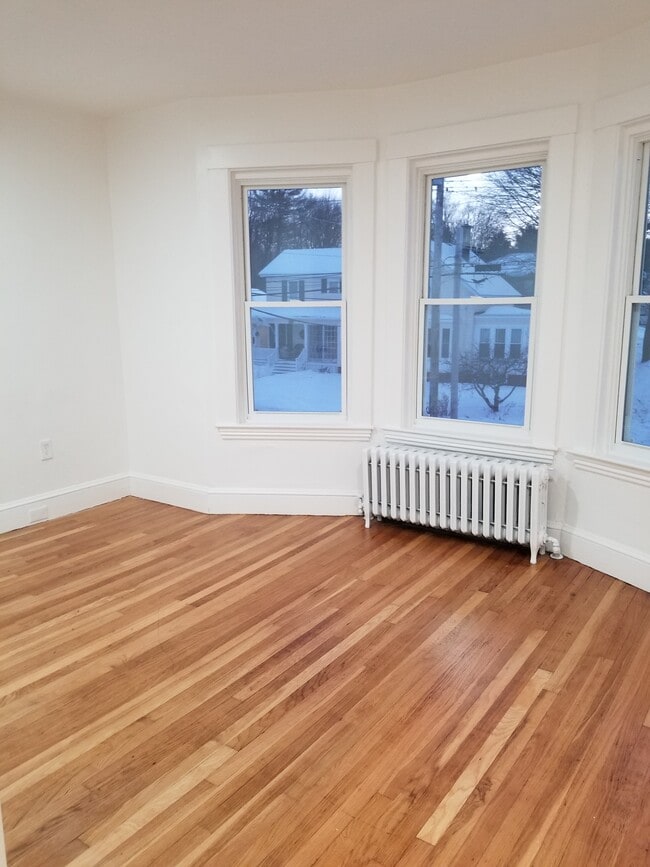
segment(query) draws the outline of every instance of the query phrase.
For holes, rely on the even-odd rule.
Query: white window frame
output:
[[[558,415],[564,362],[557,346],[562,344],[567,292],[571,204],[578,123],[577,105],[565,106],[433,127],[390,136],[385,147],[387,194],[392,204],[386,231],[378,250],[380,290],[383,299],[378,318],[379,333],[386,333],[397,323],[403,323],[402,345],[385,344],[375,354],[375,364],[383,389],[375,389],[375,400],[385,442],[552,463],[559,443]],[[422,173],[440,177],[486,169],[539,163],[545,165],[542,216],[538,241],[537,284],[533,325],[528,341],[528,350],[535,363],[528,382],[530,411],[528,427],[418,418],[419,335],[418,331],[419,301],[422,290],[424,188]]]
[[[300,172],[270,172],[262,179],[250,178],[247,172],[237,172],[232,175],[233,192],[237,199],[235,213],[241,226],[240,240],[240,251],[243,256],[241,273],[245,280],[239,292],[244,301],[244,334],[246,377],[246,416],[247,420],[262,419],[268,423],[279,423],[287,419],[305,423],[314,418],[347,418],[347,308],[346,301],[347,279],[346,264],[348,240],[347,223],[347,202],[349,178],[324,170],[308,176]],[[248,229],[247,191],[253,189],[292,189],[316,188],[321,189],[334,188],[341,189],[342,236],[341,241],[342,272],[340,300],[303,300],[291,298],[289,286],[286,301],[264,301],[251,295],[252,281],[250,271],[250,249]],[[250,323],[253,309],[283,310],[296,309],[312,309],[316,307],[339,308],[340,314],[341,405],[341,410],[312,412],[286,411],[279,412],[254,410],[254,397],[253,346]]]
[[[641,295],[641,271],[643,264],[643,252],[647,221],[646,210],[650,172],[650,129],[644,134],[634,136],[631,143],[632,156],[631,163],[632,185],[631,195],[626,196],[634,229],[629,233],[631,237],[628,243],[628,252],[624,259],[623,281],[625,286],[625,294],[623,302],[622,324],[620,346],[620,365],[619,370],[614,448],[622,454],[631,458],[637,457],[643,462],[650,462],[650,446],[632,442],[623,438],[626,399],[628,386],[632,315],[634,306],[642,304],[650,305],[650,295]]]
[[[531,432],[532,390],[535,377],[535,337],[537,325],[537,298],[539,291],[539,280],[536,272],[534,295],[515,299],[510,296],[503,298],[470,298],[460,301],[445,298],[433,299],[427,297],[429,233],[430,229],[429,210],[429,189],[432,178],[447,178],[464,174],[511,169],[535,165],[542,165],[542,189],[537,259],[539,263],[545,222],[545,204],[547,165],[547,152],[535,151],[528,156],[514,157],[510,159],[499,157],[478,157],[472,162],[466,162],[466,157],[460,162],[451,160],[452,169],[445,169],[443,164],[421,162],[415,167],[414,182],[417,186],[417,211],[420,230],[420,240],[416,248],[421,271],[418,296],[417,334],[414,341],[418,348],[416,361],[415,394],[410,407],[416,425],[433,430],[447,430],[452,434],[493,437],[501,434],[507,438],[512,436],[512,431]],[[427,308],[431,306],[469,306],[473,304],[478,306],[527,304],[530,311],[529,337],[527,347],[528,357],[524,417],[522,425],[424,416],[422,412],[423,392],[425,319]],[[490,328],[490,349],[494,352],[495,330]]]
[[[199,202],[203,241],[203,265],[213,292],[213,313],[210,324],[215,348],[210,375],[213,385],[211,408],[217,429],[223,440],[269,440],[368,441],[371,431],[372,394],[367,385],[372,375],[372,332],[366,325],[373,315],[374,261],[374,222],[366,217],[375,207],[377,141],[373,139],[324,140],[253,143],[207,147],[199,153]],[[346,350],[345,413],[248,413],[247,332],[243,299],[245,283],[241,197],[240,188],[243,179],[252,186],[293,184],[297,186],[347,185],[347,217],[345,247],[346,332],[342,336]]]

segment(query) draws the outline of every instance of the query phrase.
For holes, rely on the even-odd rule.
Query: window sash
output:
[[[418,174],[420,211],[420,224],[425,230],[419,235],[418,250],[419,266],[421,270],[417,316],[417,354],[415,382],[415,421],[429,426],[438,421],[454,426],[481,425],[482,430],[497,429],[504,434],[515,427],[524,432],[530,432],[531,409],[533,404],[535,330],[537,326],[537,288],[539,273],[536,267],[532,294],[500,297],[480,296],[457,297],[455,291],[442,297],[430,296],[432,221],[432,213],[436,200],[434,180],[461,177],[472,174],[514,170],[541,166],[541,198],[538,205],[539,221],[537,225],[537,259],[541,254],[540,241],[545,220],[548,153],[532,153],[519,159],[494,160],[473,167],[466,162],[460,170],[431,169],[423,165]],[[515,361],[523,357],[524,349],[527,355],[523,422],[514,426],[499,421],[493,422],[456,418],[439,418],[425,413],[424,398],[425,352],[438,352],[441,361],[449,362],[440,353],[443,337],[439,331],[436,347],[428,346],[426,333],[427,311],[428,306],[452,307],[456,305],[489,307],[495,305],[511,305],[527,309],[529,313],[526,341],[521,334],[516,340],[515,330],[506,329],[503,342],[497,340],[494,326],[490,327],[488,342],[479,346],[485,357],[493,357],[501,351],[501,358]],[[452,244],[460,243],[460,231]],[[476,273],[489,273],[488,268],[481,272],[475,265]]]
[[[347,415],[347,308],[343,287],[347,287],[345,251],[347,243],[346,212],[347,180],[323,178],[313,181],[306,178],[293,178],[289,181],[279,177],[271,181],[243,182],[239,184],[239,200],[243,238],[244,276],[244,328],[246,391],[246,413],[249,418],[261,416],[282,421],[306,416],[311,420],[320,415],[342,417]],[[327,278],[327,295],[338,293],[339,297],[335,301],[324,298],[306,298],[304,279],[286,279],[281,282],[281,300],[268,301],[252,295],[251,252],[248,201],[248,191],[259,189],[341,189],[341,278],[336,281]],[[255,409],[253,343],[251,309],[275,311],[281,317],[281,312],[293,309],[310,309],[323,307],[339,308],[339,364],[341,376],[340,409],[333,411],[322,410],[314,412],[283,410],[268,411]],[[276,325],[274,336],[275,349],[279,349],[281,342],[281,328]]]
[[[650,223],[648,219],[648,210],[650,206],[650,141],[641,142],[641,169],[638,178],[638,186],[636,230],[634,234],[633,267],[631,277],[631,285],[625,298],[621,354],[615,443],[628,448],[649,450],[650,446],[625,437],[630,435],[632,408],[635,395],[634,354],[632,343],[636,336],[633,326],[635,318],[635,308],[642,305],[650,305],[650,294],[643,294],[643,277],[644,265],[650,265],[646,260],[646,252],[650,247],[650,241],[645,241]],[[650,322],[645,327],[650,327]]]
[[[294,418],[305,414],[310,418],[321,415],[341,417],[346,413],[347,386],[345,372],[347,368],[347,305],[345,301],[332,301],[320,300],[312,302],[293,301],[283,302],[265,302],[255,299],[244,302],[245,318],[245,328],[247,399],[247,409],[249,417],[280,418]],[[251,325],[251,310],[265,311],[273,311],[275,315],[281,318],[283,313],[294,310],[304,311],[316,308],[330,308],[339,309],[340,334],[339,339],[339,357],[337,366],[341,367],[341,409],[334,411],[323,410],[315,412],[281,410],[271,411],[255,409],[253,353],[254,349]],[[282,323],[278,322],[275,327],[274,348],[279,351],[281,344],[281,327]],[[322,360],[324,364],[335,364],[334,359],[317,359],[309,356],[307,360],[313,363]],[[306,323],[306,328],[315,327],[310,323]]]

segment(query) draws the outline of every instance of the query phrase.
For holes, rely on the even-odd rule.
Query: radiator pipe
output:
[[[554,537],[546,536],[545,538],[544,545],[547,552],[550,551],[550,555],[551,559],[559,560],[564,558],[561,552],[560,544],[559,540]]]

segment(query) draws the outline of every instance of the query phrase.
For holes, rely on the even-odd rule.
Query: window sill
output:
[[[555,455],[555,449],[547,448],[542,448],[520,443],[509,443],[503,440],[491,442],[466,436],[458,436],[439,434],[426,431],[395,429],[384,429],[383,434],[388,445],[403,445],[420,448],[435,448],[447,451],[482,455],[493,457],[529,461],[541,464],[552,465]]]
[[[244,424],[238,425],[218,426],[217,430],[223,440],[239,440],[316,441],[359,441],[366,442],[370,440],[373,430],[369,427],[341,427],[332,425],[326,426],[291,426]]]

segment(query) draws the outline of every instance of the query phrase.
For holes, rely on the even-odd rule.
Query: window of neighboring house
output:
[[[528,165],[509,168],[426,178],[424,283],[420,303],[421,351],[420,355],[419,416],[508,425],[523,426],[526,419],[529,337],[531,329],[542,191],[542,165]],[[450,337],[443,337],[446,328]]]
[[[481,328],[479,334],[479,357],[482,359],[490,359],[490,330],[486,328]],[[448,350],[445,358],[449,358],[449,352]]]
[[[518,359],[521,357],[522,347],[522,329],[518,328],[514,328],[511,332],[510,339],[509,356],[514,359]]]
[[[633,290],[626,300],[625,322],[627,363],[624,367],[622,387],[622,441],[636,445],[650,447],[650,200],[650,141],[642,145],[642,166],[634,262]]]
[[[441,358],[445,360],[449,358],[450,344],[450,328],[443,328],[441,335],[441,348],[440,352]]]
[[[494,358],[502,359],[505,358],[506,328],[497,328],[495,332]]]
[[[334,278],[321,278],[321,291],[323,295],[332,295],[336,296],[341,294],[341,280]]]
[[[243,199],[246,248],[249,409],[257,413],[340,413],[342,409],[342,347],[341,330],[344,323],[344,306],[342,288],[343,186],[287,186],[279,187],[243,187]]]

